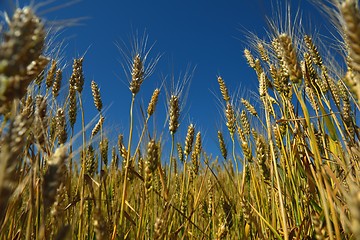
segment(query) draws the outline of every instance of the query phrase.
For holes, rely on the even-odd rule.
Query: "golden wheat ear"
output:
[[[63,177],[65,176],[66,166],[66,162],[68,157],[67,150],[66,146],[61,146],[56,149],[52,156],[51,155],[47,162],[48,167],[44,175],[43,186],[43,198],[45,210],[52,206],[55,201],[56,194],[57,190],[64,181]]]
[[[15,190],[18,185],[18,181],[20,177],[19,167],[22,163],[20,160],[24,155],[23,151],[30,126],[31,126],[32,120],[21,114],[20,114],[15,117],[15,119],[9,123],[9,128],[7,132],[1,139],[0,144],[1,148],[0,155],[0,196],[1,194],[0,203],[0,223],[2,223],[6,214],[7,207],[10,199]]]
[[[341,4],[340,9],[344,24],[343,26],[345,35],[345,40],[347,44],[348,52],[348,60],[349,70],[345,78],[346,83],[354,94],[360,104],[360,32],[359,28],[360,24],[360,13],[359,9],[358,2],[354,0],[346,0]]]
[[[42,55],[45,44],[45,29],[42,22],[34,13],[30,7],[25,7],[21,9],[19,7],[15,12],[11,19],[8,20],[8,30],[1,35],[3,35],[0,47],[0,60],[1,64],[0,69],[0,104],[3,114],[7,110],[6,106],[13,100],[24,96],[30,83],[43,71],[48,62],[48,59]]]
[[[169,130],[172,135],[175,134],[179,126],[180,108],[179,100],[178,96],[174,95],[173,94],[170,98],[169,103]]]

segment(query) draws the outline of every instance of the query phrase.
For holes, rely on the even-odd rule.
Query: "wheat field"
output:
[[[189,124],[184,140],[177,137],[181,119],[183,95],[181,86],[167,93],[157,87],[143,112],[144,118],[138,119],[134,113],[144,80],[152,74],[158,59],[147,60],[148,52],[136,48],[127,63],[131,101],[129,116],[129,129],[118,133],[118,139],[109,139],[104,125],[105,117],[100,89],[95,81],[91,81],[91,89],[85,89],[83,63],[87,57],[74,58],[69,80],[64,78],[56,57],[45,55],[47,32],[45,25],[31,6],[18,8],[1,29],[0,62],[0,239],[273,239],[360,239],[360,130],[359,126],[360,94],[360,12],[357,0],[333,1],[332,9],[342,39],[337,42],[342,58],[329,58],[330,53],[319,46],[310,33],[287,31],[274,31],[266,41],[255,37],[243,54],[257,77],[259,98],[256,103],[244,98],[235,99],[225,83],[232,80],[214,76],[219,85],[218,95],[224,110],[218,119],[224,119],[225,129],[211,133],[218,137],[219,157],[215,150],[202,148],[204,134],[196,124]],[[166,131],[153,129],[151,121],[157,110],[159,95],[167,94]],[[91,91],[98,116],[93,120],[85,123],[84,116],[83,91]],[[140,122],[141,135],[134,137],[134,125]]]

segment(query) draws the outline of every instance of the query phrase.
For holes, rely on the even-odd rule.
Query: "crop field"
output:
[[[336,1],[326,10],[333,14],[328,18],[336,26],[341,39],[336,40],[341,57],[333,58],[312,34],[299,31],[274,31],[264,40],[255,37],[244,52],[244,56],[257,77],[258,89],[258,102],[245,98],[236,99],[226,84],[227,79],[215,75],[219,88],[217,93],[223,109],[218,118],[224,120],[224,129],[211,133],[218,138],[218,149],[204,149],[203,144],[207,135],[200,131],[202,123],[189,123],[185,138],[179,136],[184,93],[185,79],[180,81],[172,91],[160,87],[153,90],[153,95],[141,109],[137,109],[144,81],[155,69],[158,58],[148,59],[148,50],[136,45],[124,65],[127,71],[130,102],[128,117],[129,128],[118,134],[118,139],[109,139],[109,129],[104,128],[106,103],[102,101],[100,88],[95,81],[91,81],[91,89],[86,89],[83,65],[87,55],[75,59],[69,64],[70,78],[65,78],[57,57],[45,54],[48,36],[46,25],[31,6],[18,7],[11,16],[6,17],[0,35],[0,239],[220,239],[360,239],[360,12],[357,0]],[[166,129],[154,129],[153,118],[157,112],[158,98],[166,95],[167,116],[160,116],[166,124]],[[83,100],[83,91],[92,92],[93,108],[99,112],[96,118],[86,122],[84,116],[88,109]],[[135,127],[141,130],[138,137],[134,132]],[[135,115],[134,111],[141,111],[142,116]]]

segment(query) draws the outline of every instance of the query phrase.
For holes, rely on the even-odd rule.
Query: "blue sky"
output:
[[[145,81],[140,92],[137,97],[137,110],[142,101],[146,107],[153,90],[160,86],[165,76],[174,75],[176,79],[180,73],[184,73],[189,65],[195,69],[182,118],[180,131],[185,135],[187,126],[190,122],[194,122],[199,130],[206,136],[205,145],[212,147],[217,144],[216,132],[219,128],[225,130],[217,98],[221,95],[218,89],[217,76],[221,75],[226,82],[232,94],[240,90],[240,96],[251,97],[250,91],[256,91],[258,83],[254,73],[248,66],[243,56],[243,49],[248,46],[245,31],[255,32],[260,38],[266,39],[266,16],[272,16],[271,1],[265,0],[232,0],[224,1],[198,0],[176,0],[130,1],[118,0],[106,1],[84,0],[70,6],[47,12],[54,6],[62,6],[63,2],[59,0],[37,10],[46,20],[58,22],[64,20],[84,17],[77,26],[67,27],[59,32],[54,45],[58,44],[61,39],[65,39],[62,49],[63,60],[62,64],[72,65],[72,58],[80,56],[87,50],[84,62],[84,69],[87,88],[84,93],[84,99],[88,106],[86,119],[91,120],[97,113],[93,106],[90,88],[90,82],[94,79],[100,86],[104,106],[110,107],[105,114],[107,127],[110,133],[115,135],[124,132],[127,136],[128,114],[131,96],[121,64],[122,60],[121,54],[115,43],[128,42],[137,30],[141,35],[145,30],[149,37],[149,44],[155,43],[152,52],[153,56],[163,54],[153,75]],[[321,31],[325,27],[314,17],[319,18],[319,13],[306,1],[290,1],[295,12],[299,5],[306,19],[310,18],[311,25]],[[157,123],[163,124],[165,108],[165,94],[163,90],[158,109]],[[65,72],[64,81],[69,78],[71,72]],[[6,9],[10,8],[10,1],[5,0]],[[43,1],[36,1],[35,5]],[[22,0],[19,5],[24,5]],[[0,5],[5,4],[2,0]]]

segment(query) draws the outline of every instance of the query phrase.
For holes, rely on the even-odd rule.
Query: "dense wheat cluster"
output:
[[[56,57],[44,55],[46,31],[43,22],[30,7],[18,8],[1,29],[0,61],[0,239],[287,239],[360,239],[360,130],[359,126],[360,94],[360,13],[357,0],[346,0],[333,5],[341,23],[343,58],[347,64],[345,69],[335,68],[322,53],[309,33],[305,35],[279,31],[267,40],[254,40],[253,47],[244,51],[245,58],[257,75],[259,103],[246,99],[234,99],[225,83],[232,80],[217,77],[223,109],[226,131],[216,130],[221,156],[213,156],[213,149],[203,149],[203,135],[195,124],[189,124],[185,138],[181,139],[178,132],[181,121],[183,95],[176,91],[167,93],[168,127],[161,134],[150,131],[152,118],[156,114],[158,99],[163,92],[161,88],[155,89],[144,114],[141,136],[137,139],[133,138],[134,123],[139,122],[133,114],[143,81],[150,75],[157,60],[146,61],[149,52],[135,51],[128,64],[130,106],[128,131],[120,132],[117,140],[108,139],[104,127],[103,102],[98,84],[92,80],[90,89],[86,89],[83,65],[84,57],[74,59],[70,79],[64,79]],[[83,91],[91,92],[98,115],[94,122],[84,123]],[[74,141],[81,142],[81,147],[73,148]],[[93,128],[90,135],[86,129],[89,124]],[[60,89],[67,94],[60,95]],[[158,137],[167,134],[169,138]],[[171,139],[167,145],[164,139]]]

